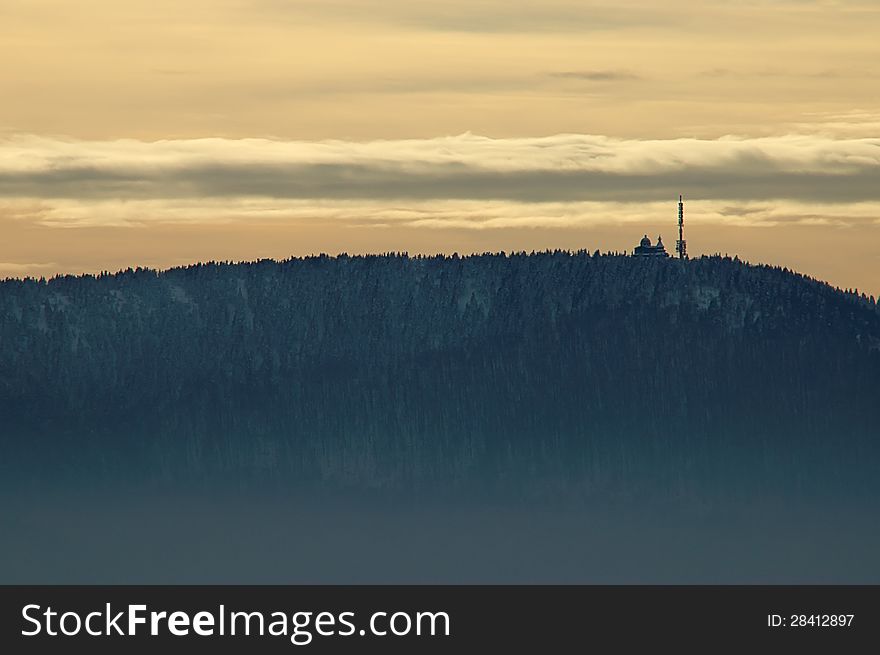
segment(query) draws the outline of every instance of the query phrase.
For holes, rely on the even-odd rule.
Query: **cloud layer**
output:
[[[496,139],[466,134],[433,139],[357,142],[335,141],[309,142],[219,138],[146,142],[131,140],[105,141],[75,141],[22,135],[0,143],[0,196],[18,199],[96,201],[175,201],[246,198],[333,202],[504,201],[522,203],[605,202],[645,202],[666,200],[680,192],[693,199],[746,202],[782,199],[803,203],[845,204],[880,201],[880,139],[835,139],[813,135],[752,138],[629,140],[590,135],[567,134],[538,138]]]
[[[677,194],[686,195],[686,219],[693,253],[735,252],[748,259],[784,264],[845,285],[876,289],[876,245],[880,232],[880,139],[800,135],[760,138],[641,140],[577,134],[532,138],[494,139],[467,134],[429,139],[354,141],[299,141],[211,138],[147,142],[135,140],[95,141],[19,136],[0,142],[0,276],[111,269],[137,264],[164,266],[216,258],[280,257],[319,251],[371,252],[395,249],[423,252],[564,247],[628,250],[644,232],[674,240]]]

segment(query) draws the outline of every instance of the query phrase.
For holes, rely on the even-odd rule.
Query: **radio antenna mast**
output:
[[[680,259],[685,259],[687,256],[686,242],[683,235],[684,216],[682,195],[679,196],[678,211],[678,217],[679,237],[676,243],[676,251]]]

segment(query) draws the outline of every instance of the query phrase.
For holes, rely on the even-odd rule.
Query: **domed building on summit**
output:
[[[645,235],[638,246],[633,251],[633,256],[664,257],[668,257],[668,254],[662,241],[662,237],[658,236],[657,244],[653,245],[647,235]]]
[[[641,240],[639,245],[633,251],[633,256],[642,257],[656,257],[667,258],[669,256],[662,241],[662,237],[659,235],[655,246],[651,241],[647,234]],[[684,217],[683,196],[679,194],[678,211],[678,219],[679,237],[675,247],[675,253],[679,258],[684,259],[688,258],[687,251],[687,246],[684,237]]]

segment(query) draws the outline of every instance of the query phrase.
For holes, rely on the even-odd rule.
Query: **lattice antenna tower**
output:
[[[687,251],[686,242],[683,235],[684,218],[683,203],[682,195],[679,196],[678,211],[678,217],[679,237],[676,243],[676,251],[680,259],[684,259],[687,258]]]

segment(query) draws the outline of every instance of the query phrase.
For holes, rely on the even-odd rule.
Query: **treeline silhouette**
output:
[[[205,263],[168,270],[130,269],[119,273],[0,281],[0,472],[5,480],[34,486],[131,482],[167,486],[273,487],[420,493],[488,493],[611,497],[792,494],[875,494],[880,431],[880,314],[875,299],[841,290],[793,272],[718,256],[686,260],[650,260],[615,254],[556,251],[468,256],[322,256],[246,263]]]

